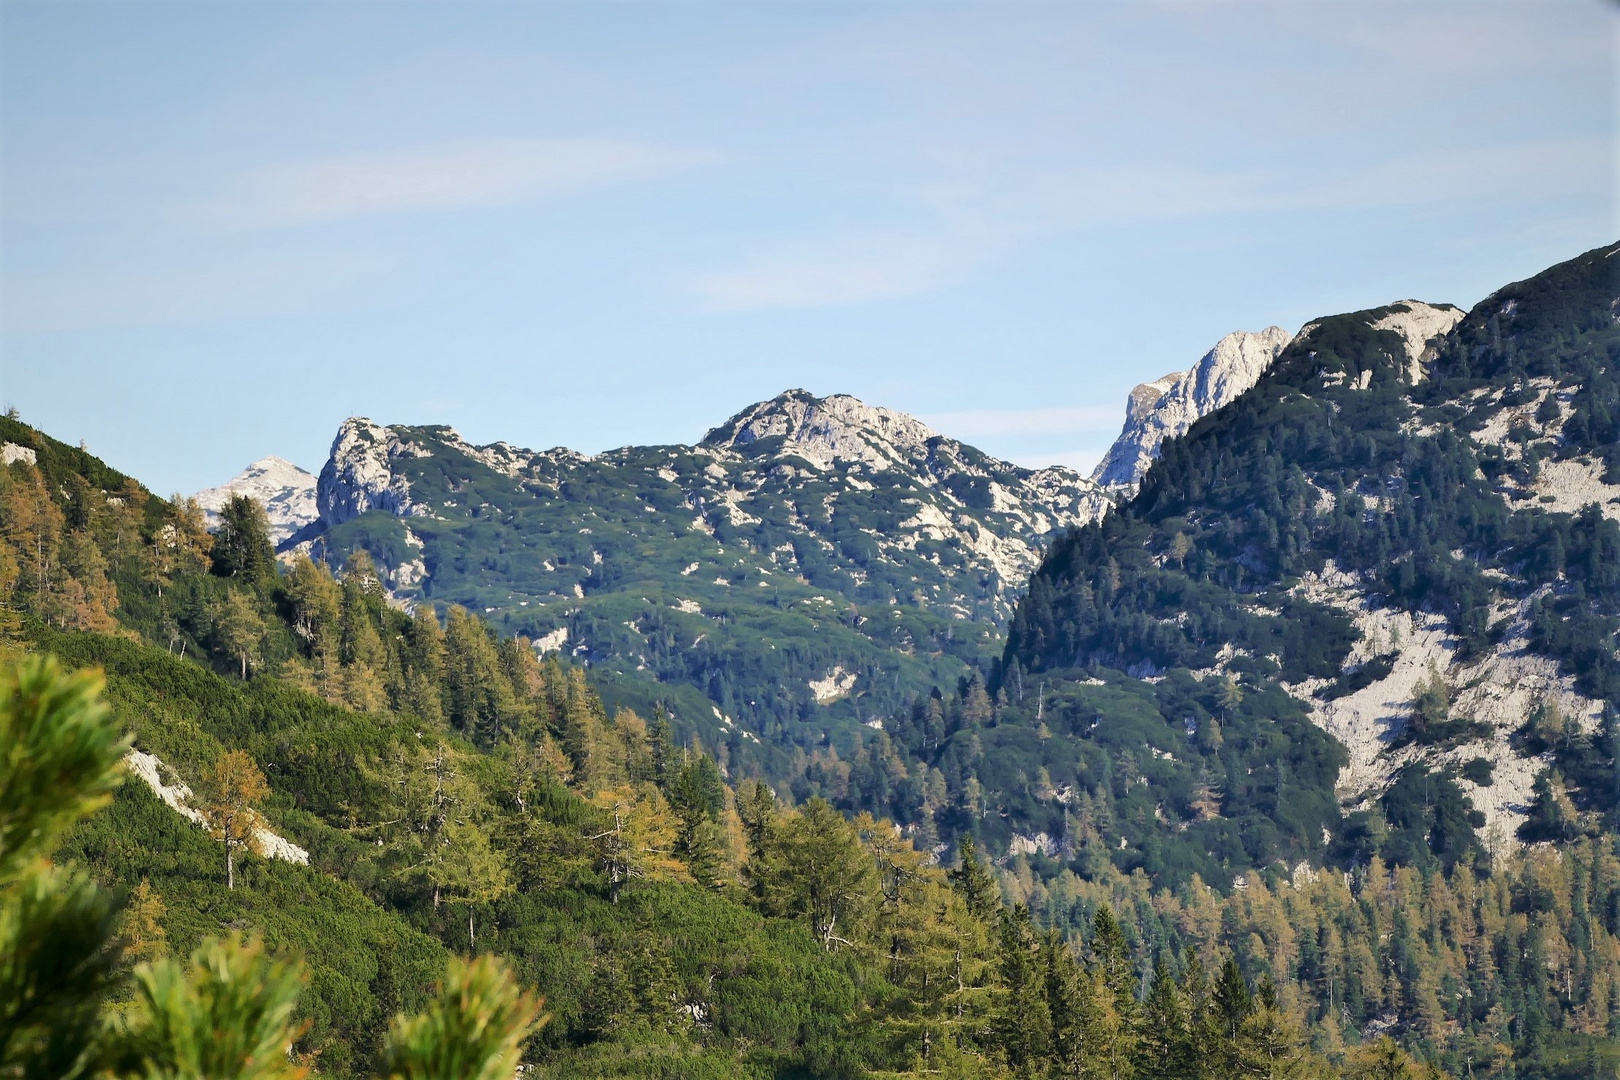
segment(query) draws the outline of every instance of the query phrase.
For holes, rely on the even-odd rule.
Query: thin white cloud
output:
[[[344,156],[263,166],[241,177],[220,196],[198,208],[206,219],[240,227],[271,227],[333,221],[370,215],[494,205],[558,194],[713,159],[707,152],[639,142],[607,139],[504,138],[453,142],[386,153]]]
[[[795,245],[758,257],[735,270],[701,277],[695,287],[708,311],[733,311],[760,308],[800,308],[834,306],[926,293],[961,281],[980,259],[979,243],[965,242],[959,237],[885,233],[853,235],[826,242]]]
[[[956,438],[976,438],[1018,436],[1042,436],[1084,434],[1116,431],[1121,426],[1123,410],[1117,406],[1056,407],[1004,410],[967,410],[930,414],[920,418],[936,430]]]
[[[980,268],[1031,242],[1078,230],[1225,214],[1342,210],[1471,202],[1484,206],[1535,192],[1538,198],[1602,195],[1613,190],[1615,171],[1611,139],[1594,136],[1506,143],[1464,150],[1443,146],[1335,172],[1291,172],[1281,167],[1209,170],[1160,165],[1079,166],[1020,172],[978,171],[969,178],[955,177],[913,193],[919,209],[934,216],[936,225],[909,233],[853,234],[787,246],[755,256],[734,269],[699,277],[694,287],[707,311],[725,312],[753,309],[830,307],[920,295],[967,281]]]

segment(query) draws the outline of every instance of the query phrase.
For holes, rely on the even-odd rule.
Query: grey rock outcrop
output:
[[[755,444],[779,438],[780,444],[768,444],[776,454],[796,456],[815,468],[823,471],[838,463],[858,462],[877,467],[927,460],[930,444],[941,436],[910,415],[866,404],[848,394],[817,398],[803,390],[790,390],[773,399],[752,405],[706,435],[701,446],[747,452]]]
[[[341,524],[371,510],[384,510],[399,516],[409,516],[413,511],[409,482],[393,468],[394,461],[403,456],[423,456],[426,452],[398,438],[392,430],[363,417],[353,417],[343,423],[334,441],[329,458],[319,477],[316,496],[320,519],[328,526]]]
[[[1396,332],[1402,337],[1408,359],[1407,370],[1408,380],[1415,384],[1422,381],[1426,375],[1424,364],[1431,355],[1429,351],[1431,340],[1445,335],[1465,316],[1465,311],[1452,305],[1433,305],[1414,300],[1404,300],[1391,305],[1388,313],[1370,325],[1375,329]]]
[[[1124,428],[1090,478],[1102,487],[1116,491],[1133,491],[1156,458],[1163,441],[1184,434],[1197,420],[1227,404],[1252,387],[1294,336],[1274,325],[1257,333],[1238,330],[1225,336],[1188,372],[1164,376],[1153,382],[1137,386],[1130,395]]]

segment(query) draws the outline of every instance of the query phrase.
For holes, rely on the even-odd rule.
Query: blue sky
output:
[[[1616,6],[1600,3],[803,3],[7,3],[0,5],[0,398],[57,437],[78,441],[163,492],[206,487],[271,452],[317,470],[343,417],[453,424],[471,439],[593,451],[631,443],[690,441],[746,404],[798,385],[914,412],[943,430],[1017,462],[1090,465],[1117,431],[1131,385],[1192,364],[1220,335],[1413,297],[1471,305],[1492,289],[1616,237]]]

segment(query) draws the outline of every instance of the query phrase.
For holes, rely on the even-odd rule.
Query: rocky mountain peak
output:
[[[1294,336],[1274,325],[1259,332],[1237,331],[1226,335],[1187,372],[1165,376],[1152,383],[1139,385],[1131,392],[1124,429],[1093,473],[1093,481],[1107,488],[1128,489],[1137,485],[1156,457],[1162,441],[1184,434],[1197,420],[1227,404],[1254,385]]]
[[[822,471],[840,463],[861,462],[878,468],[927,456],[930,442],[939,438],[938,433],[908,414],[869,405],[847,394],[819,398],[800,388],[747,408],[707,434],[700,444],[711,449],[732,449],[746,454],[769,446],[776,454],[794,454]]]
[[[1157,403],[1183,376],[1185,372],[1172,372],[1151,382],[1137,385],[1130,393],[1127,403],[1127,423],[1142,421]]]
[[[401,517],[412,511],[408,481],[391,467],[397,458],[423,456],[391,429],[363,417],[350,417],[340,426],[328,459],[318,479],[316,500],[320,518],[328,525],[340,524],[371,510],[386,510]]]
[[[278,544],[318,518],[316,477],[293,463],[277,456],[268,456],[255,461],[234,477],[223,484],[198,492],[195,497],[204,510],[210,527],[218,525],[220,511],[232,496],[244,495],[255,499],[264,505],[271,527],[271,539]]]

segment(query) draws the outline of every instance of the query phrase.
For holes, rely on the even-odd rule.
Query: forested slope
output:
[[[194,503],[158,499],[102,463],[7,416],[0,482],[0,627],[8,652],[34,648],[105,669],[115,714],[207,810],[244,758],[267,785],[254,804],[270,829],[310,853],[307,867],[242,851],[233,888],[222,843],[131,779],[110,808],[72,833],[65,853],[131,896],[142,948],[186,950],[207,934],[251,928],[310,959],[301,1044],[322,1076],[362,1075],[392,1013],[420,1005],[452,952],[497,952],[546,997],[552,1019],[527,1052],[541,1076],[1105,1075],[1180,1078],[1416,1070],[1406,1054],[1457,1075],[1576,1078],[1614,1069],[1620,1026],[1620,773],[1615,675],[1620,555],[1614,249],[1602,249],[1489,297],[1443,338],[1412,346],[1382,309],[1319,320],[1288,347],[1253,389],[1167,445],[1133,501],[1054,544],[1018,606],[1001,658],[974,666],[974,642],[952,683],[911,697],[868,724],[824,724],[773,760],[730,723],[676,725],[663,707],[455,606],[400,611],[365,546],[277,565],[260,509],[234,500],[211,535]]]

